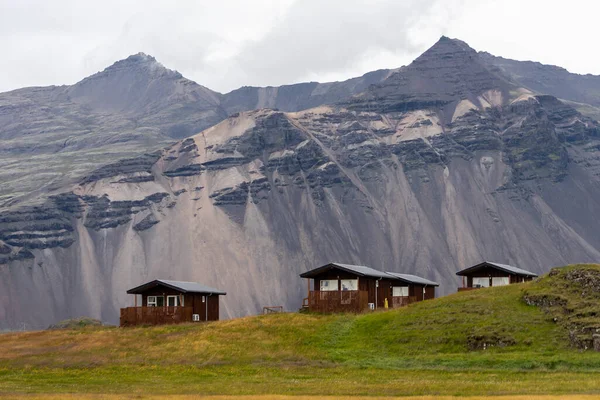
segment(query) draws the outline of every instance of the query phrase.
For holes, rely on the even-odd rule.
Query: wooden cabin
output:
[[[219,320],[219,296],[227,294],[223,291],[194,282],[176,281],[157,279],[128,290],[127,293],[135,295],[134,300],[134,307],[121,308],[120,326],[151,325],[180,323],[196,321],[214,321]],[[141,305],[138,306],[138,296],[141,296]]]
[[[398,282],[393,282],[392,295],[392,303],[394,308],[410,304],[411,303],[435,298],[435,288],[439,286],[439,284],[433,281],[415,275],[390,272],[387,273],[397,278]]]
[[[470,290],[487,287],[500,286],[529,281],[538,276],[537,274],[520,268],[509,265],[490,262],[486,261],[471,267],[462,270],[456,273],[458,276],[462,276],[463,281],[461,286],[458,291]]]
[[[436,296],[433,287],[438,284],[412,275],[390,273],[379,271],[369,267],[338,263],[330,263],[304,273],[299,276],[308,279],[308,296],[304,302],[303,307],[315,312],[361,312],[371,309],[385,308],[386,302],[389,308],[402,306]],[[422,289],[428,285],[433,288],[426,290]],[[311,279],[313,283],[311,291]]]

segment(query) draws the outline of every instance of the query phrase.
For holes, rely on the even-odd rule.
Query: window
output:
[[[492,286],[500,286],[509,285],[509,277],[493,277],[492,280]]]
[[[164,306],[164,297],[162,296],[148,296],[147,299],[147,306],[150,307],[160,307]]]
[[[406,287],[393,287],[392,294],[393,297],[405,297],[409,296],[409,289],[406,285]]]
[[[323,291],[337,291],[338,289],[338,281],[336,280],[321,280],[320,283],[320,290]]]
[[[473,285],[472,285],[474,288],[479,287],[489,287],[489,277],[473,277]]]
[[[171,307],[182,306],[183,306],[183,302],[181,301],[180,296],[176,295],[171,295],[167,296],[167,306]]]
[[[358,280],[356,279],[345,279],[347,280],[342,280],[340,281],[341,285],[341,290],[344,291],[354,291],[358,290]]]

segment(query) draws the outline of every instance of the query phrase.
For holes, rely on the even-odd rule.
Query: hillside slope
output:
[[[541,273],[549,265],[600,259],[600,242],[595,221],[600,205],[600,131],[598,123],[553,97],[534,94],[494,74],[465,43],[444,38],[405,70],[413,80],[435,78],[444,89],[437,92],[425,86],[417,90],[393,74],[381,85],[347,103],[291,113],[269,110],[238,113],[213,127],[162,150],[101,167],[74,184],[57,190],[43,205],[10,210],[0,214],[0,327],[42,327],[65,318],[86,315],[116,324],[119,308],[132,303],[125,290],[155,278],[198,281],[229,292],[223,301],[222,318],[254,314],[266,305],[281,305],[290,310],[300,306],[306,287],[299,273],[334,260],[424,276],[441,283],[440,294],[455,292],[457,270],[485,259],[512,264]],[[470,80],[465,71],[478,77]]]
[[[571,341],[568,327],[555,320],[555,314],[526,303],[534,292],[563,298],[575,313],[586,310],[578,307],[582,300],[599,300],[597,291],[581,295],[581,289],[593,289],[600,281],[600,265],[579,265],[557,270],[548,277],[529,283],[464,292],[394,310],[358,315],[309,315],[296,313],[251,317],[219,322],[143,328],[92,328],[2,334],[3,351],[0,355],[0,393],[38,392],[115,393],[276,394],[351,395],[402,395],[445,394],[464,395],[600,393],[600,353],[578,350]],[[600,327],[598,314],[586,321]],[[577,277],[582,274],[591,278],[584,282]]]

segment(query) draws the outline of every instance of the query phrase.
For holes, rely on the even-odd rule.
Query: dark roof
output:
[[[529,277],[537,277],[537,274],[520,268],[509,265],[485,261],[481,263],[471,267],[462,270],[456,273],[457,275],[462,276],[478,270],[485,267],[491,267],[512,274]]]
[[[151,288],[162,285],[185,293],[202,293],[220,295],[226,295],[226,292],[194,282],[177,281],[157,279],[131,289],[126,292],[129,294],[140,294]]]
[[[382,278],[393,280],[399,280],[407,283],[428,285],[433,286],[439,286],[439,284],[435,282],[414,275],[379,271],[369,267],[338,263],[330,263],[323,266],[306,272],[299,276],[303,278],[313,278],[326,271],[334,268],[353,273],[359,276],[363,276],[375,278],[377,279]]]
[[[433,281],[417,276],[409,274],[405,274],[393,272],[387,272],[387,274],[391,275],[406,283],[419,284],[430,286],[439,286],[439,284]]]
[[[300,275],[300,277],[305,278],[311,278],[316,276],[330,269],[335,269],[335,268],[349,272],[354,273],[359,276],[365,276],[377,278],[384,278],[395,279],[384,272],[379,271],[366,266],[361,266],[339,263],[330,263],[312,270],[306,272]]]

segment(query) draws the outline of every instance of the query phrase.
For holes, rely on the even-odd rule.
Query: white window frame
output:
[[[341,279],[340,282],[341,290],[344,291],[357,291],[358,289],[358,279]],[[349,289],[344,289],[344,286],[349,287],[353,287]]]
[[[320,290],[324,292],[327,291],[338,291],[339,287],[339,284],[337,279],[329,280],[323,279],[325,280],[320,280]],[[323,284],[327,282],[327,284]]]
[[[183,306],[183,301],[180,300],[180,296],[178,295],[168,295],[166,300],[166,305],[170,307],[174,307]],[[174,304],[173,306],[169,305],[169,300],[174,298],[175,299]]]
[[[492,286],[505,286],[510,284],[510,277],[508,276],[504,276],[506,277],[492,277]],[[499,284],[496,283],[503,279],[503,282]]]
[[[409,295],[409,287],[407,286],[394,286],[392,289],[392,296],[395,297],[408,297]]]
[[[152,296],[147,296],[146,305],[149,307],[156,307],[158,306],[157,301],[158,303],[158,298],[164,298],[163,296],[159,296],[156,295]],[[164,301],[163,299],[163,303],[164,305]]]
[[[485,288],[490,286],[489,282],[491,278],[487,277],[473,277],[472,288],[479,287],[475,285],[480,285],[480,287]],[[477,283],[474,281],[479,280],[480,280],[481,283]]]

